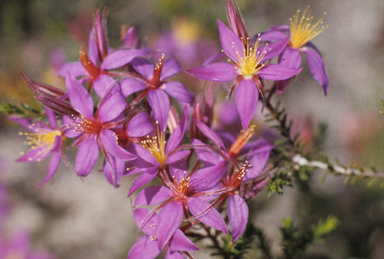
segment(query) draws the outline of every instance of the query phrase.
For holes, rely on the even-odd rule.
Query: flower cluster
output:
[[[20,158],[20,162],[33,162],[40,161],[52,155],[47,175],[40,185],[44,184],[53,176],[61,159],[80,176],[85,177],[91,173],[100,157],[104,160],[102,170],[108,182],[117,188],[122,177],[138,174],[129,190],[128,197],[139,191],[134,201],[134,217],[140,232],[146,234],[139,238],[129,251],[128,258],[154,258],[165,248],[167,258],[182,258],[198,248],[187,236],[195,231],[195,224],[202,224],[209,235],[211,227],[218,232],[229,233],[228,225],[234,243],[245,231],[249,213],[246,202],[260,191],[272,175],[270,167],[266,167],[271,152],[275,146],[256,132],[256,128],[251,122],[259,100],[265,100],[264,79],[275,81],[280,93],[291,79],[301,72],[301,53],[306,53],[309,66],[314,77],[323,87],[326,93],[328,89],[328,79],[320,53],[309,41],[323,30],[318,21],[312,28],[310,24],[312,19],[307,8],[301,19],[297,13],[289,26],[274,27],[269,31],[253,36],[248,35],[235,2],[227,0],[228,27],[218,20],[222,52],[205,61],[203,66],[190,69],[186,72],[201,79],[218,82],[233,81],[229,96],[235,93],[237,113],[243,129],[236,132],[215,130],[212,94],[214,89],[208,87],[199,93],[180,82],[167,79],[182,72],[183,68],[171,57],[142,45],[134,28],[127,29],[121,37],[119,47],[109,46],[106,25],[107,10],[96,10],[87,50],[81,47],[79,53],[79,61],[66,63],[58,70],[58,75],[64,78],[66,91],[34,80],[26,74],[22,74],[26,83],[34,93],[36,99],[44,105],[46,120],[38,120],[13,116],[9,118],[28,128],[31,133],[19,133],[25,136],[31,149]],[[78,148],[74,167],[64,154],[69,144],[71,149]],[[161,185],[146,185],[157,177]],[[278,57],[278,64],[272,64],[273,57]]]

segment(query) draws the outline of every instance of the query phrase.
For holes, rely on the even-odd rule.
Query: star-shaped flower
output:
[[[285,66],[292,68],[298,68],[301,66],[302,58],[302,54],[305,53],[310,70],[314,78],[322,87],[326,95],[329,88],[329,80],[321,53],[311,42],[311,40],[326,29],[327,27],[322,26],[322,20],[324,16],[320,18],[317,22],[312,25],[311,23],[313,19],[309,10],[309,5],[304,11],[300,17],[300,11],[299,9],[290,21],[290,25],[284,25],[270,28],[272,29],[261,34],[262,41],[275,41],[280,44],[285,46],[285,48],[279,56],[279,64]],[[289,83],[290,79],[276,81],[277,90],[280,94]]]
[[[209,65],[188,70],[186,72],[199,78],[211,81],[224,82],[236,79],[231,89],[230,94],[236,89],[235,98],[237,107],[244,130],[246,130],[251,120],[259,98],[259,92],[263,97],[264,93],[260,78],[271,80],[282,80],[290,78],[299,73],[302,69],[294,69],[274,64],[261,64],[266,60],[265,56],[267,52],[267,45],[261,51],[258,47],[260,39],[257,39],[253,47],[249,44],[249,39],[245,40],[247,42],[244,46],[243,41],[236,34],[220,21],[218,19],[218,24],[220,35],[221,44],[224,52],[229,59],[227,63],[217,62]]]

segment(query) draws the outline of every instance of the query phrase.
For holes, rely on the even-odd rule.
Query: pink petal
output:
[[[136,92],[146,89],[146,85],[141,82],[136,81],[138,80],[127,78],[129,79],[124,79],[120,81],[120,83],[123,95],[126,97]]]
[[[225,149],[223,148],[225,148],[224,144],[218,135],[205,124],[203,122],[195,120],[196,125],[202,133],[214,143],[217,147]]]
[[[166,145],[165,149],[165,153],[169,154],[171,152],[178,147],[182,140],[184,136],[186,128],[187,118],[187,108],[185,107],[184,109],[178,125],[175,129],[174,131],[169,138]]]
[[[180,229],[177,229],[175,233],[170,242],[170,245],[169,250],[172,251],[198,251],[199,249]]]
[[[98,64],[98,49],[95,37],[95,28],[92,28],[89,35],[88,46],[88,56],[93,63],[94,64]]]
[[[164,131],[166,126],[167,121],[170,107],[170,101],[168,96],[163,90],[159,89],[155,90],[151,90],[148,92],[148,96],[147,96],[149,104],[151,107],[153,111],[155,120],[157,120],[161,131]]]
[[[185,259],[185,257],[178,251],[172,251],[169,249],[168,249],[165,255],[165,259]]]
[[[190,154],[190,150],[183,150],[176,152],[169,156],[168,157],[166,161],[166,164],[172,164],[178,162],[183,159]]]
[[[145,206],[150,206],[159,204],[163,202],[167,199],[173,196],[173,192],[164,186],[149,186],[141,191],[137,196],[135,200],[134,206],[142,205]]]
[[[182,67],[179,65],[175,59],[169,59],[164,62],[164,63],[160,77],[160,81],[162,81],[167,78],[177,74],[183,71]]]
[[[147,235],[141,237],[134,243],[129,252],[127,256],[127,259],[138,259],[136,258],[145,259],[153,259],[157,257],[160,253],[162,251],[158,249],[156,241],[151,239],[151,237]]]
[[[46,107],[44,107],[46,114],[47,117],[50,124],[54,129],[58,129],[58,126],[55,113],[50,109]]]
[[[284,32],[277,30],[271,30],[261,33],[260,37],[262,41],[279,41],[284,40],[288,37],[289,38]]]
[[[125,162],[124,161],[119,159],[112,156],[109,156],[109,160],[108,161],[105,157],[104,161],[103,172],[106,178],[110,183],[116,187],[118,187],[118,183],[124,174],[125,174],[126,170]]]
[[[49,148],[49,145],[46,145],[44,146],[29,150],[29,151],[19,158],[16,160],[19,162],[34,162],[43,160],[49,155],[52,150],[52,147]]]
[[[329,87],[329,80],[328,75],[326,71],[324,62],[320,54],[319,53],[308,48],[307,48],[303,51],[306,53],[307,57],[308,64],[311,72],[314,78],[323,88],[325,95],[327,94]]]
[[[158,219],[158,214],[154,213],[152,210],[145,208],[138,208],[134,210],[133,215],[135,221],[137,225],[140,229],[142,231],[146,234],[150,236],[156,234],[157,225]],[[145,223],[145,224],[142,223],[146,222]]]
[[[243,233],[246,227],[248,220],[249,213],[247,204],[246,203],[243,199],[242,197],[237,194],[234,194],[229,197],[227,209],[228,213],[228,216],[232,230],[232,242],[235,242]]]
[[[237,109],[242,123],[243,129],[246,130],[251,122],[253,115],[257,105],[258,99],[259,94],[256,85],[251,80],[247,80],[243,79],[239,84],[236,89],[235,97]]]
[[[68,72],[74,76],[74,77],[85,76],[83,75],[88,75],[88,73],[80,61],[75,61],[77,62],[70,62],[66,63],[59,69],[58,74],[58,75],[65,78]]]
[[[131,63],[134,69],[141,75],[146,79],[150,80],[151,79],[152,79],[154,71],[154,66],[149,60],[141,58],[135,58]]]
[[[101,69],[104,70],[109,70],[119,68],[123,66],[132,61],[135,57],[142,56],[146,56],[145,52],[144,52],[140,50],[132,49],[134,50],[117,50],[106,56],[101,65]]]
[[[61,146],[62,138],[57,136],[55,139],[55,142],[58,142],[59,147],[57,149],[53,154],[49,165],[47,174],[45,178],[38,186],[39,187],[43,185],[53,176],[57,169],[58,168],[61,156]]]
[[[145,136],[153,132],[154,129],[152,123],[150,122],[149,115],[145,112],[140,112],[129,121],[127,129],[128,135],[131,137],[140,137]]]
[[[269,64],[271,65],[267,65],[263,68],[258,71],[258,74],[261,78],[274,81],[283,80],[290,78],[291,78],[296,75],[302,71],[302,67],[301,69],[297,69],[286,67],[281,65],[273,64]]]
[[[128,107],[128,105],[124,97],[121,92],[120,86],[117,84],[115,84],[111,86],[111,88],[105,93],[107,94],[103,97],[98,110],[98,117],[103,123],[106,122],[111,121],[119,116],[124,110],[124,109]]]
[[[264,151],[266,152],[261,152],[257,153],[252,156],[248,158],[249,163],[251,164],[251,168],[249,168],[245,176],[242,181],[246,181],[255,178],[260,175],[266,164],[268,160],[270,153],[270,151]]]
[[[191,143],[195,146],[194,149],[198,157],[204,165],[205,166],[211,166],[215,165],[219,162],[223,160],[223,158],[219,155],[216,153],[204,143],[199,140],[195,139]],[[206,146],[204,147],[197,147],[199,146]]]
[[[108,89],[114,85],[117,84],[116,80],[109,76],[104,74],[100,74],[93,82],[93,88],[97,95],[101,98],[103,97]]]
[[[182,222],[183,216],[183,206],[181,202],[176,202],[174,201],[169,203],[163,207],[159,214],[158,227],[156,233],[158,238],[158,242],[157,244],[160,251],[168,242],[175,232],[179,227]]]
[[[162,84],[161,88],[171,96],[174,97],[174,98],[187,103],[190,104],[193,102],[194,96],[191,92],[189,92],[183,84],[179,82],[174,81],[170,81]]]
[[[243,56],[243,50],[244,48],[242,40],[231,30],[219,20],[217,20],[218,26],[219,27],[220,39],[223,50],[225,54],[233,60],[238,60],[238,55]]]
[[[231,80],[235,78],[238,74],[235,67],[229,63],[217,62],[203,67],[199,67],[184,71],[198,78],[210,81],[222,82],[226,82]]]
[[[99,147],[97,141],[94,137],[90,136],[84,140],[79,144],[79,147],[76,158],[76,164],[75,169],[79,176],[86,176],[91,172],[97,161],[99,156]]]
[[[188,200],[187,199],[187,203],[191,212],[196,218],[197,219],[208,226],[223,232],[227,234],[229,233],[226,225],[220,213],[214,208],[212,208],[208,210],[207,209],[211,204],[201,199],[197,198],[192,198]]]
[[[277,56],[281,53],[282,53],[285,48],[286,50],[287,45],[289,41],[289,37],[285,36],[286,38],[282,40],[259,47],[260,51],[266,50],[266,53],[261,62],[271,59]]]
[[[75,77],[68,73],[65,80],[66,87],[69,97],[70,102],[73,108],[87,118],[93,118],[93,114],[94,104],[91,96],[85,88],[77,81]]]
[[[228,161],[224,160],[213,166],[208,167],[204,167],[196,171],[191,177],[189,187],[190,188],[196,191],[203,191],[211,189],[217,185],[220,181],[225,173],[227,172],[228,166]]]
[[[100,139],[107,152],[109,153],[113,156],[124,161],[132,160],[137,158],[137,156],[128,152],[128,151],[124,149],[120,146],[118,145],[116,135],[112,130],[102,130],[100,134]]]
[[[134,180],[128,194],[128,197],[132,195],[135,191],[142,187],[146,184],[150,182],[156,175],[156,173],[148,173],[144,172]]]

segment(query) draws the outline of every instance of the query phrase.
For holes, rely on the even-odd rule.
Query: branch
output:
[[[295,155],[292,159],[293,162],[296,163],[296,166],[307,166],[327,170],[336,175],[341,175],[349,177],[368,178],[372,178],[376,179],[380,178],[384,179],[384,172],[377,172],[374,168],[366,169],[368,168],[363,168],[356,166],[352,166],[346,167],[339,165],[335,165],[329,162],[327,158],[327,162],[315,161],[309,161],[304,157],[300,155]]]

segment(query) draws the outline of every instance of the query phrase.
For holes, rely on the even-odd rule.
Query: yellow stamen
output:
[[[146,140],[141,141],[141,145],[145,148],[151,152],[151,153],[156,159],[161,166],[166,162],[165,146],[166,146],[165,136],[165,132],[160,132],[157,120],[156,122],[157,126],[157,135],[150,138],[148,135]]]
[[[323,14],[323,15],[315,24],[311,25],[313,18],[309,10],[309,6],[308,5],[299,19],[300,11],[299,9],[296,14],[290,20],[290,34],[291,32],[290,46],[293,48],[298,49],[329,27],[322,26],[323,21],[322,20],[326,13]]]
[[[26,145],[30,145],[32,150],[39,148],[43,148],[36,155],[35,153],[35,158],[31,157],[29,157],[30,162],[31,161],[33,160],[37,157],[41,157],[47,154],[53,146],[55,139],[56,136],[62,136],[62,134],[60,130],[39,129],[38,132],[32,133],[25,133],[19,132],[19,135],[23,135],[26,136],[26,140],[28,140],[23,143]]]
[[[248,161],[245,161],[241,168],[240,169],[235,171],[234,177],[232,178],[230,183],[229,186],[236,188],[238,187],[248,171],[248,167],[249,169],[251,166]]]
[[[229,62],[236,66],[237,72],[239,75],[243,75],[245,79],[251,79],[253,75],[256,75],[257,73],[264,65],[260,63],[266,53],[266,52],[265,48],[261,53],[258,49],[260,40],[262,40],[259,38],[257,39],[253,48],[249,45],[249,38],[247,38],[247,43],[245,47],[244,45],[242,52],[242,57],[240,54],[236,49],[237,59],[232,61],[230,59]]]
[[[83,133],[94,134],[92,133],[98,134],[102,128],[102,123],[101,125],[100,121],[93,119],[89,119],[85,117],[82,115],[77,116],[71,115],[72,116],[72,120],[76,125],[73,130],[76,132]]]
[[[190,180],[190,176],[186,177],[187,172],[185,170],[184,175],[178,182],[176,179],[176,177],[174,177],[174,181],[175,185],[176,186],[179,193],[184,194],[188,191]]]

